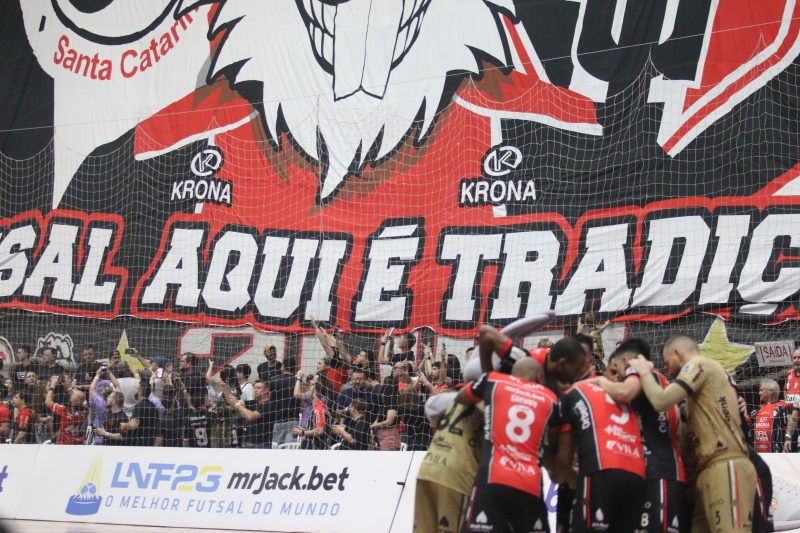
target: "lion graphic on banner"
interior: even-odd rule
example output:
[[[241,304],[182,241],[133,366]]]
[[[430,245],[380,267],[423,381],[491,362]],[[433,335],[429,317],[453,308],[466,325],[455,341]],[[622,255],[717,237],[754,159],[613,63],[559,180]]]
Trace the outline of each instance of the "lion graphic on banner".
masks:
[[[501,66],[509,64],[500,17],[514,12],[512,0],[299,0],[290,8],[277,8],[274,2],[227,1],[222,4],[211,29],[212,35],[227,30],[214,59],[209,79],[232,67],[239,68],[231,76],[235,85],[259,81],[263,87],[257,102],[267,131],[278,147],[283,132],[288,133],[305,155],[322,165],[318,201],[331,200],[350,174],[359,173],[366,165],[379,163],[408,139],[419,145],[430,131],[437,113],[448,103],[451,92],[463,74],[481,74],[480,60],[489,60]],[[181,13],[204,2],[196,0],[179,5]]]

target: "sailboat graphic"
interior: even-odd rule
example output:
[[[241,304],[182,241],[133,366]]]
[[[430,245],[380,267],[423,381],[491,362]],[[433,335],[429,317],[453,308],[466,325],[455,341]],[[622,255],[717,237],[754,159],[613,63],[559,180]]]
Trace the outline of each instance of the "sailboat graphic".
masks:
[[[78,489],[77,493],[70,497],[65,512],[71,515],[83,516],[96,514],[99,510],[102,498],[97,492],[97,487],[100,483],[101,467],[101,456],[97,455],[94,459]]]

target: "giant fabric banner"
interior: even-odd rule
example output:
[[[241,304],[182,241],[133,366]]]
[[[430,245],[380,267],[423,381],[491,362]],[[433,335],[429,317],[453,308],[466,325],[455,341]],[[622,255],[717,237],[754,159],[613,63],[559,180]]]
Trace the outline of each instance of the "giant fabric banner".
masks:
[[[800,5],[793,0],[524,1],[504,0],[347,0],[195,1],[45,0],[1,3],[0,50],[0,306],[90,318],[136,317],[293,332],[308,331],[312,319],[358,332],[429,326],[452,337],[471,338],[480,323],[503,324],[545,309],[554,309],[562,325],[591,310],[602,320],[659,322],[702,313],[769,324],[797,318],[800,283],[800,139],[798,132]]]

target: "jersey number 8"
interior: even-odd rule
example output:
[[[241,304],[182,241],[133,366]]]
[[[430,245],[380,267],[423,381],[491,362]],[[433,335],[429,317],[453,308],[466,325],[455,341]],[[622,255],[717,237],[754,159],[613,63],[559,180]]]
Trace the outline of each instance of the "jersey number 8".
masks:
[[[535,420],[535,415],[532,409],[524,405],[514,405],[509,409],[508,414],[509,420],[505,427],[507,436],[512,442],[523,443],[527,441],[531,436],[531,427]]]

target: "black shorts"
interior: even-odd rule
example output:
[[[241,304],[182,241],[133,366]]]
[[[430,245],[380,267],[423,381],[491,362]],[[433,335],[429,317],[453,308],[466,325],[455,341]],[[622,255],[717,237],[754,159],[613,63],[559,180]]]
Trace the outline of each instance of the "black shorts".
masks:
[[[685,484],[676,480],[648,479],[646,483],[646,496],[640,520],[638,531],[650,533],[688,533],[691,529],[691,519],[687,520],[684,514],[685,498]]]
[[[594,532],[634,532],[639,526],[645,495],[645,480],[641,477],[621,469],[610,469],[596,472],[580,479],[572,515],[570,531],[575,533]]]
[[[462,532],[467,533],[539,533],[550,533],[547,509],[543,499],[534,495],[508,486],[496,484],[477,484],[473,488],[469,501],[465,522]]]
[[[569,531],[570,519],[575,497],[575,490],[571,489],[566,483],[558,485],[558,492],[556,518],[557,530],[559,532],[565,532]]]

